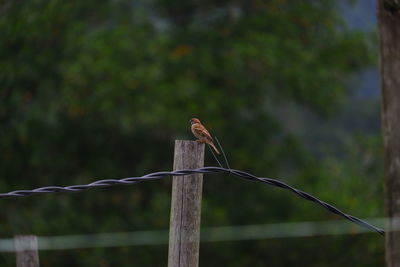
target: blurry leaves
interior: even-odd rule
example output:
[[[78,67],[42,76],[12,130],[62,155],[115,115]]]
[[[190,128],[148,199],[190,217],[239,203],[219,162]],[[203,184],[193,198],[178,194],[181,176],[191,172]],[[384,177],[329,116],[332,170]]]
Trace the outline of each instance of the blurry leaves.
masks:
[[[337,116],[349,94],[349,75],[374,61],[370,54],[374,44],[362,34],[348,30],[337,12],[335,1],[213,1],[92,1],[77,2],[31,0],[8,2],[0,17],[0,149],[0,190],[5,191],[53,184],[62,185],[90,182],[98,178],[119,178],[172,168],[173,139],[190,137],[187,120],[195,116],[203,120],[206,125],[222,142],[233,167],[249,171],[261,176],[279,176],[323,198],[346,206],[348,211],[361,209],[368,196],[375,197],[381,193],[376,177],[380,172],[377,139],[363,136],[351,139],[343,146],[350,150],[345,158],[330,157],[328,151],[319,159],[320,148],[309,147],[286,127],[284,123],[294,125],[298,122],[283,111],[285,103],[292,102],[323,120]],[[101,189],[74,195],[59,195],[3,202],[8,212],[2,216],[3,235],[22,232],[50,235],[57,234],[168,228],[170,184],[151,182],[127,188]],[[206,177],[203,220],[208,225],[264,223],[288,220],[309,220],[328,215],[276,190],[229,178]],[[67,253],[45,254],[50,265],[92,265],[107,253],[107,264],[119,266],[134,261],[141,265],[164,265],[165,247],[122,251],[115,254],[100,250],[68,264],[72,256]],[[242,252],[246,244],[225,244],[217,258],[211,249],[203,262],[234,259],[247,265],[265,257],[267,249],[274,255],[288,249],[284,245],[267,246],[260,241],[251,252],[259,258]],[[359,210],[364,214],[379,213],[379,202]],[[303,257],[305,253],[293,241],[291,259]]]

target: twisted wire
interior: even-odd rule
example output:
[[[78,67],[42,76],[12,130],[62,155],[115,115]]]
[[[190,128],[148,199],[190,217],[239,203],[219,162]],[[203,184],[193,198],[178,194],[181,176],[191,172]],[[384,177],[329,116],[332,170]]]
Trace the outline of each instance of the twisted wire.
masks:
[[[259,177],[249,173],[240,170],[230,169],[219,167],[202,167],[204,168],[190,169],[185,169],[173,171],[156,172],[137,177],[131,177],[120,179],[108,179],[100,180],[84,185],[60,186],[48,186],[30,190],[18,190],[0,194],[0,198],[15,197],[24,197],[33,195],[62,192],[79,192],[90,188],[105,187],[116,185],[129,185],[148,180],[161,179],[168,176],[182,176],[194,173],[212,174],[213,173],[228,173],[238,177],[244,178],[244,179],[263,183],[291,191],[302,198],[320,205],[329,211],[338,215],[354,223],[379,233],[379,234],[384,235],[385,231],[366,222],[358,218],[340,211],[340,210],[332,205],[321,200],[305,192],[292,187],[285,183],[276,179]]]

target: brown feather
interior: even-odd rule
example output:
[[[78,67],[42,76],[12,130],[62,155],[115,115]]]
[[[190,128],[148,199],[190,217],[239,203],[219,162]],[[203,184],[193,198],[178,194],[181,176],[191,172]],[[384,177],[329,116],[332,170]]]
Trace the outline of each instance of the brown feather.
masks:
[[[220,154],[218,150],[213,143],[213,139],[212,137],[205,127],[200,123],[193,123],[191,127],[191,130],[195,137],[199,139],[200,142],[204,142],[208,144],[214,149],[217,154]]]

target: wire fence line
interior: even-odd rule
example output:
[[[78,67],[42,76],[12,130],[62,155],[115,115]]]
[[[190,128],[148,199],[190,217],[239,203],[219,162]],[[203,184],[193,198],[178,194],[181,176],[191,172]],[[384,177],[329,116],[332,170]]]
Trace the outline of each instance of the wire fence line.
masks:
[[[338,215],[348,220],[361,226],[374,231],[384,236],[385,231],[384,230],[354,216],[345,213],[332,205],[321,200],[305,192],[292,187],[285,183],[276,179],[259,177],[243,171],[218,167],[202,167],[204,168],[191,169],[187,169],[172,171],[157,172],[148,174],[138,177],[131,177],[120,179],[109,179],[99,180],[86,185],[58,186],[51,186],[43,187],[31,190],[18,190],[0,194],[0,198],[13,197],[25,197],[33,195],[63,192],[79,192],[90,188],[103,187],[107,187],[115,185],[128,185],[144,181],[164,178],[168,176],[182,176],[194,173],[201,173],[205,174],[222,173],[230,174],[250,181],[254,181],[264,183],[273,186],[288,190],[292,192],[306,200],[313,202],[323,207],[329,211]]]
[[[344,235],[348,234],[352,235],[370,233],[369,229],[359,227],[344,220],[337,220],[333,221],[313,221],[282,223],[277,223],[258,225],[225,226],[209,227],[202,227],[200,242],[216,242],[271,239],[288,238],[295,238],[325,236]],[[150,230],[148,231],[118,232],[114,233],[102,233],[79,235],[37,236],[38,244],[38,250],[62,250],[107,247],[140,246],[157,245],[168,245],[168,230]],[[5,238],[0,240],[0,252],[15,252],[15,238]],[[387,218],[369,218],[367,219],[375,224],[383,226],[387,223]],[[400,229],[399,219],[396,224],[396,230]]]

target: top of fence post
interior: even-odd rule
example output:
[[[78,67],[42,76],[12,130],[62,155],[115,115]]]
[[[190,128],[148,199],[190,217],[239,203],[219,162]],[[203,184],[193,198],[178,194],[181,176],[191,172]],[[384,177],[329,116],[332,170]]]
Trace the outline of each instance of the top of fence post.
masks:
[[[16,235],[15,238],[16,260],[16,266],[19,267],[38,267],[39,265],[38,245],[36,236],[32,235]]]

